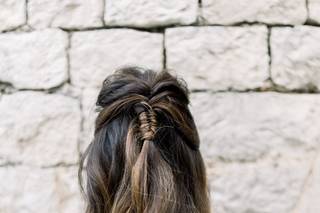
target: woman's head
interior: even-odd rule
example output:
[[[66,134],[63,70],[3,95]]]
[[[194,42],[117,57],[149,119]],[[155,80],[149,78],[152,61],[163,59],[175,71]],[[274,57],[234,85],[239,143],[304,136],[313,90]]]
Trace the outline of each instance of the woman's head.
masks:
[[[118,70],[113,74],[107,77],[104,81],[96,102],[99,112],[95,124],[94,138],[84,155],[80,164],[79,174],[85,173],[86,184],[84,191],[87,198],[87,213],[104,213],[108,212],[117,213],[132,212],[136,213],[151,212],[194,213],[192,212],[209,213],[209,202],[205,168],[199,149],[199,136],[193,118],[188,108],[189,100],[189,91],[184,81],[172,75],[167,71],[157,72],[136,67],[127,67]],[[82,179],[80,174],[80,182],[82,185]]]

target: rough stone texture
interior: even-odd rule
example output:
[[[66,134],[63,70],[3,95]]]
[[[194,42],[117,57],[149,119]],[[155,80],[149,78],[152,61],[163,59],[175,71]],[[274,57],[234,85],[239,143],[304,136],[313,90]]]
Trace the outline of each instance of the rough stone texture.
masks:
[[[70,55],[71,65],[71,83],[80,87],[97,87],[101,86],[103,81],[107,75],[113,72],[117,68],[124,65],[138,65],[152,68],[157,70],[162,68],[163,55],[162,54],[163,50],[162,46],[163,40],[162,34],[137,31],[129,29],[113,29],[109,30],[103,30],[87,32],[77,32],[72,35]]]
[[[167,59],[167,67],[173,69],[185,79],[189,85],[191,89],[202,89],[225,90],[229,88],[239,90],[252,89],[266,86],[266,81],[268,78],[268,61],[267,36],[267,28],[263,26],[254,26],[250,27],[191,27],[171,28],[166,30],[165,35],[165,44]]]
[[[320,83],[320,29],[316,27],[306,26],[297,26],[295,27],[273,28],[271,34],[271,45],[272,59],[271,72],[273,81],[277,84],[289,90],[296,89],[320,89]]]
[[[214,171],[211,175],[211,183],[214,212],[223,213],[246,213],[250,212],[259,213],[287,213],[292,212],[296,203],[299,199],[304,182],[309,170],[310,165],[310,161],[307,156],[298,160],[288,159],[279,159],[275,162],[270,160],[261,161],[250,164],[243,164],[239,163],[231,164],[220,164],[215,166]],[[309,212],[301,211],[298,213],[307,213]],[[316,213],[317,211],[312,212]]]
[[[63,0],[65,1],[57,0],[29,0],[28,5],[28,22],[32,27],[37,28],[56,27],[81,29],[82,28],[99,27],[103,25],[103,0]]]
[[[83,203],[81,202],[79,189],[77,185],[77,167],[76,167],[41,169],[37,168],[19,166],[17,167],[0,167],[0,177],[1,181],[0,188],[0,213],[32,213],[39,212],[54,213],[58,212],[60,213],[83,212]]]
[[[1,97],[0,104],[0,141],[1,145],[0,154],[0,164],[15,163],[30,165],[46,166],[55,165],[60,163],[64,163],[68,164],[77,162],[78,158],[77,146],[78,138],[78,134],[80,130],[80,110],[78,101],[61,95],[51,94],[48,95],[38,92],[25,91],[27,92],[20,92],[10,95],[5,95]]]
[[[128,26],[145,27],[159,26],[177,24],[190,24],[195,22],[197,18],[198,8],[198,0],[152,0],[154,1],[144,0],[133,1],[127,0],[107,0],[105,6],[105,23],[109,25]]]
[[[320,157],[319,152],[317,158],[316,157],[313,163],[312,161],[313,170],[310,170],[310,172],[304,188],[303,193],[299,202],[296,209],[295,209],[294,213],[302,213],[300,212],[307,213],[313,213],[320,212],[319,198],[320,196],[320,181],[319,183],[320,177]]]
[[[243,162],[254,161],[267,156],[276,157],[280,155],[295,156],[303,156],[308,151],[316,150],[319,146],[320,130],[319,132],[320,120],[320,96],[311,94],[299,95],[284,94],[272,92],[258,93],[225,93],[211,94],[203,92],[192,94],[191,104],[193,103],[191,108],[194,114],[196,122],[200,131],[200,137],[202,141],[202,151],[207,160],[214,161],[236,161]]]
[[[225,0],[202,0],[202,15],[206,22],[212,24],[234,24],[244,22],[260,22],[270,24],[303,24],[307,19],[307,8],[305,0],[254,0],[256,1],[246,0],[227,1]]]
[[[159,70],[166,66],[173,73],[186,80],[191,91],[191,109],[199,131],[201,142],[201,150],[207,169],[214,213],[319,213],[320,181],[320,94],[320,0],[314,0],[199,0],[148,0],[105,0],[0,0],[0,213],[75,213],[84,211],[77,180],[78,157],[87,147],[93,138],[94,122],[97,115],[95,102],[103,80],[117,68],[130,65],[137,65]],[[269,90],[281,91],[286,93],[266,92]],[[308,19],[309,26],[301,26]],[[317,94],[297,94],[313,92]]]
[[[309,17],[309,19],[313,22],[318,23],[316,24],[320,24],[320,1],[318,0],[308,0]]]
[[[97,112],[95,111],[96,107],[95,104],[99,93],[99,89],[95,88],[87,88],[83,90],[82,95],[82,106],[83,120],[84,118],[83,125],[83,130],[81,134],[80,151],[83,152],[88,146],[92,140],[94,135],[94,122],[97,115]]]
[[[47,29],[49,30],[38,31],[27,33],[9,33],[0,35],[0,81],[8,82],[12,84],[17,88],[45,89],[57,86],[64,82],[68,78],[67,67],[66,49],[68,45],[68,37],[66,33],[60,30],[55,30]]]
[[[26,23],[26,1],[20,0],[1,0],[0,3],[0,32],[6,30],[10,30],[18,27]]]

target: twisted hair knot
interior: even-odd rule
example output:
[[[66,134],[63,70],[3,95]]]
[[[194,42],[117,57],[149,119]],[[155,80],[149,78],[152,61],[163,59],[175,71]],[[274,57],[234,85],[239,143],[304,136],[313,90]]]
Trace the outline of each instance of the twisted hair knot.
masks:
[[[147,102],[143,101],[137,104],[135,109],[138,115],[139,124],[139,128],[142,140],[145,141],[149,141],[153,140],[156,132],[157,121],[156,118],[156,114],[152,108]]]

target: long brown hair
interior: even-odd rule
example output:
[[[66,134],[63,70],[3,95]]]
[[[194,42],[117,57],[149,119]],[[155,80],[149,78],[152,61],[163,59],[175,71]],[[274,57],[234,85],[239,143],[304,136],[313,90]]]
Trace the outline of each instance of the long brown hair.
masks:
[[[152,70],[135,67],[127,67],[116,70],[113,74],[108,76],[104,81],[96,102],[99,112],[95,122],[94,138],[82,157],[79,169],[79,182],[87,199],[86,206],[86,213],[177,213],[210,213],[210,208],[205,166],[199,148],[199,138],[196,126],[188,107],[189,103],[189,91],[184,80],[173,75],[167,71],[156,72]],[[83,178],[85,174],[85,185]]]

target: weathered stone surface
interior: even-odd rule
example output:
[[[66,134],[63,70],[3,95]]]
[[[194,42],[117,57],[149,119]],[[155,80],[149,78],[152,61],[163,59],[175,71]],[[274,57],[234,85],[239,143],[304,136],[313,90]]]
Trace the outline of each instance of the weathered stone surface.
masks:
[[[319,132],[320,120],[320,96],[309,94],[284,94],[272,92],[260,93],[222,93],[212,94],[200,92],[192,94],[191,98],[192,108],[197,126],[198,126],[202,143],[201,148],[206,159],[214,162],[219,161],[237,161],[244,162],[253,161],[268,156],[276,157],[279,155],[284,155],[293,157],[298,156],[303,156],[308,151],[317,149],[319,146],[320,130]]]
[[[83,124],[83,130],[81,134],[80,151],[83,152],[88,146],[93,139],[94,135],[94,128],[95,122],[94,122],[97,115],[96,109],[96,105],[95,104],[99,93],[99,89],[95,88],[87,88],[83,90],[82,95],[82,112],[84,121]]]
[[[49,30],[38,31],[27,33],[9,33],[0,35],[0,81],[12,83],[14,87],[19,88],[45,89],[57,86],[66,80],[68,76],[67,71],[67,63],[66,50],[68,43],[68,34],[60,30],[56,30],[48,29]]]
[[[71,72],[71,83],[80,87],[101,87],[103,80],[117,68],[128,65],[137,65],[144,66],[149,68],[158,69],[162,68],[163,55],[162,54],[163,50],[162,46],[163,38],[161,34],[157,33],[142,32],[128,29],[113,29],[109,30],[104,30],[85,32],[77,32],[72,35],[70,56]]]
[[[99,27],[103,25],[102,21],[103,19],[103,0],[68,0],[64,1],[56,0],[29,0],[28,5],[28,22],[32,27],[37,28],[57,27],[68,28],[74,28],[79,29],[93,27]]]
[[[271,34],[271,44],[272,58],[271,73],[273,81],[277,84],[287,89],[320,89],[320,83],[320,29],[316,27],[306,26],[297,26],[295,27],[273,28]]]
[[[131,26],[142,27],[148,27],[168,25],[177,24],[190,24],[195,22],[197,18],[198,4],[198,0],[174,0],[176,1],[168,0],[152,0],[154,1],[142,0],[135,1],[125,0],[120,1],[118,0],[107,0],[105,7],[105,23],[108,25]]]
[[[232,24],[244,22],[261,22],[269,24],[303,24],[307,19],[307,8],[305,0],[256,0],[254,1],[246,0],[228,1],[222,0],[202,0],[202,15],[206,22],[213,24]]]
[[[309,17],[310,20],[319,24],[320,24],[320,1],[318,0],[308,0]]]
[[[8,0],[1,0],[0,5],[0,32],[6,30],[10,30],[18,27],[26,23],[26,1]]]
[[[285,213],[292,212],[298,200],[310,167],[310,158],[306,157],[296,160],[283,158],[276,161],[267,160],[246,164],[240,163],[222,164],[216,165],[211,174],[211,185],[213,202],[212,203],[214,212],[221,213],[246,213],[250,212],[259,213]],[[301,210],[299,213],[308,213]],[[316,213],[316,211],[309,213]]]
[[[55,90],[55,94],[60,94],[66,96],[73,97],[71,98],[79,99],[81,98],[81,94],[82,92],[81,88],[76,87],[72,85],[69,82],[64,84],[63,85]]]
[[[61,163],[76,163],[78,159],[77,144],[78,138],[78,134],[80,130],[80,110],[78,101],[61,95],[49,94],[45,94],[38,92],[30,92],[26,91],[8,95],[2,95],[0,102],[0,141],[1,145],[0,154],[0,164],[13,163],[19,163],[29,165],[49,166]]]
[[[0,167],[0,177],[1,181],[0,188],[0,212],[5,213],[28,213],[43,212],[52,213],[57,212],[62,213],[83,212],[83,202],[81,198],[77,180],[77,167],[43,169],[18,166],[19,167]]]
[[[320,191],[320,156],[319,153],[316,159],[315,157],[315,161],[311,164],[312,168],[310,171],[308,178],[302,191],[301,199],[300,199],[298,204],[297,207],[293,213],[302,213],[300,212],[307,213],[315,213],[320,212],[320,207],[319,203]]]
[[[221,90],[232,89],[241,90],[257,88],[266,86],[266,81],[269,77],[268,70],[267,29],[265,26],[253,26],[251,27],[184,27],[167,29],[165,33],[165,43],[167,59],[167,67],[173,69],[185,79],[191,89],[206,89]]]

